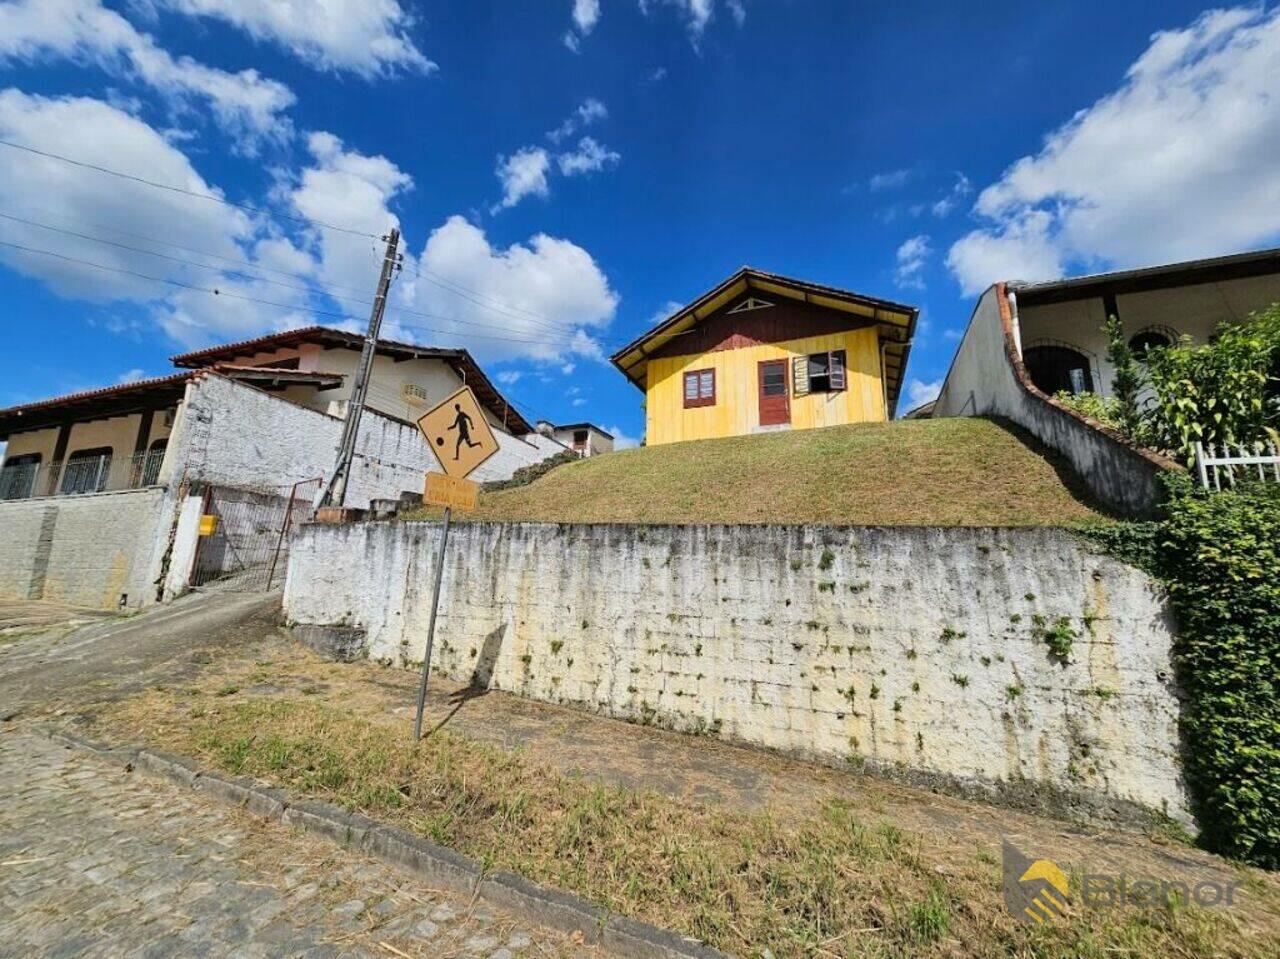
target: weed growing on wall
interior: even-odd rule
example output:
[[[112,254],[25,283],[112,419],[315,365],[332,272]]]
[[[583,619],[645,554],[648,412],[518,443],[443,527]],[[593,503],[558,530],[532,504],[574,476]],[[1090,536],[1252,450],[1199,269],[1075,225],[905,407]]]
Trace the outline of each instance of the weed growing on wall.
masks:
[[[1203,492],[1185,475],[1166,479],[1170,493],[1163,521],[1125,524],[1088,530],[1088,535],[1114,555],[1143,568],[1166,584],[1180,628],[1174,652],[1179,681],[1186,696],[1181,728],[1188,747],[1184,763],[1202,828],[1201,841],[1209,849],[1273,869],[1280,868],[1280,657],[1280,484],[1254,482],[1218,493]]]

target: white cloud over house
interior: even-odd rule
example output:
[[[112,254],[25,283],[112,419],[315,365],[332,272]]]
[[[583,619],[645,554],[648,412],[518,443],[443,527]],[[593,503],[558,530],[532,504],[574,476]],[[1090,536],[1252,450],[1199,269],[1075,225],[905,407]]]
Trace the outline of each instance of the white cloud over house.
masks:
[[[594,29],[601,16],[601,9],[599,0],[573,0],[571,11],[571,26],[562,37],[563,42],[571,51],[578,52],[581,41],[587,37]]]
[[[1280,67],[1280,10],[1254,6],[1211,10],[1186,27],[1158,32],[1127,72],[1120,86],[1050,133],[1039,153],[1019,159],[979,195],[973,210],[984,223],[954,243],[946,260],[965,293],[972,295],[994,281],[1004,279],[1053,279],[1071,269],[1121,268],[1226,253],[1273,242],[1280,234],[1280,102],[1276,93]]]
[[[404,72],[429,73],[438,67],[417,48],[411,36],[416,18],[397,0],[188,0],[144,0],[159,7],[191,16],[219,20],[238,28],[257,41],[276,44],[303,61],[323,70],[351,72],[367,78]]]
[[[112,74],[127,77],[148,86],[174,106],[200,100],[220,125],[234,135],[239,152],[253,153],[261,139],[286,139],[291,130],[288,120],[281,115],[296,101],[293,93],[282,83],[263,77],[254,69],[230,72],[208,66],[186,56],[175,58],[156,44],[151,36],[139,31],[121,15],[104,7],[98,0],[18,0],[0,5],[0,61],[38,63],[58,58],[94,65]]]
[[[577,145],[553,154],[543,147],[534,145],[525,146],[512,154],[498,157],[496,174],[503,191],[503,197],[489,209],[492,214],[513,207],[527,196],[546,197],[550,195],[549,174],[553,172],[553,163],[563,177],[572,177],[601,171],[620,162],[621,155],[598,141],[594,136],[585,135],[578,140]],[[608,109],[599,99],[588,97],[555,128],[547,132],[546,139],[556,147],[583,128],[608,119]]]
[[[921,234],[909,238],[898,247],[896,254],[895,280],[898,286],[905,288],[924,289],[923,271],[932,253],[929,235]]]
[[[527,196],[545,197],[549,195],[549,186],[547,177],[551,164],[550,154],[542,147],[527,146],[508,156],[499,157],[496,173],[503,190],[503,197],[493,208],[491,212],[514,206]]]

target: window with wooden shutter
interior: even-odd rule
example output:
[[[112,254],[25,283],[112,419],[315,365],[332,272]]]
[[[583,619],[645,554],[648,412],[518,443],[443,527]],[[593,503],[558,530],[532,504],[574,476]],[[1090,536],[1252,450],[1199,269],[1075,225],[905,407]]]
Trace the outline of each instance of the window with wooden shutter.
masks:
[[[809,356],[798,356],[793,358],[792,365],[792,375],[793,393],[797,396],[804,396],[810,392],[809,375]]]
[[[684,408],[692,408],[710,406],[715,405],[715,369],[688,371],[684,373]]]
[[[830,353],[830,368],[829,387],[831,391],[841,391],[846,389],[846,354],[844,350],[837,350]]]
[[[836,392],[846,389],[847,378],[846,369],[846,352],[841,350],[816,353],[795,358],[793,365],[793,373],[794,391],[796,395]]]

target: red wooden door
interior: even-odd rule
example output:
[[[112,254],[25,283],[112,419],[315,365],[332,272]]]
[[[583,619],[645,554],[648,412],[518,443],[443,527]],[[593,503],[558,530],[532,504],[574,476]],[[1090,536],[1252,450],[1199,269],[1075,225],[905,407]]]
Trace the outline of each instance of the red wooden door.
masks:
[[[758,362],[760,426],[790,424],[788,377],[786,360],[772,360]]]

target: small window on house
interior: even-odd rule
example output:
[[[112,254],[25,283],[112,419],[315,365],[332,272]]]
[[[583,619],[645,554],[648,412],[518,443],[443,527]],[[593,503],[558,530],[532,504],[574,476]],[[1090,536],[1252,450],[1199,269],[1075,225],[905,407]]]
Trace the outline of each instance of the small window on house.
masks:
[[[796,357],[793,363],[793,388],[796,395],[838,392],[845,390],[847,385],[846,362],[846,350],[835,350]]]
[[[66,460],[60,485],[60,492],[64,494],[86,493],[103,491],[106,487],[112,459],[112,448],[104,447],[73,452]]]
[[[715,405],[715,369],[710,369],[699,370],[684,372],[684,407],[689,408],[711,406]]]
[[[586,447],[588,440],[588,431],[584,429],[580,430],[575,430],[573,436],[573,443],[575,447],[580,449]]]
[[[0,500],[9,500],[24,499],[33,495],[41,460],[41,454],[24,454],[11,457],[5,461],[0,471]]]

